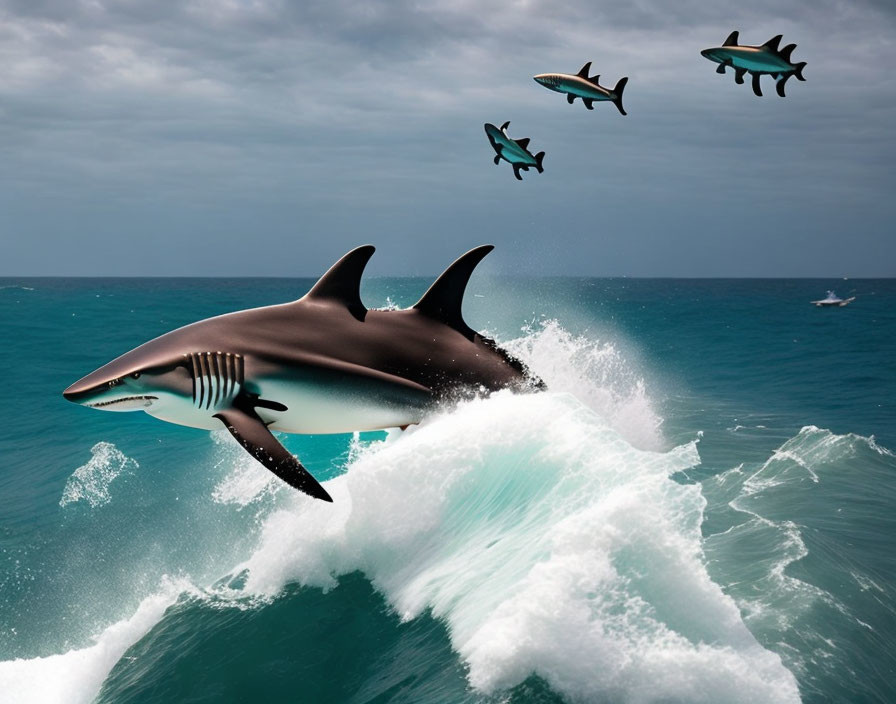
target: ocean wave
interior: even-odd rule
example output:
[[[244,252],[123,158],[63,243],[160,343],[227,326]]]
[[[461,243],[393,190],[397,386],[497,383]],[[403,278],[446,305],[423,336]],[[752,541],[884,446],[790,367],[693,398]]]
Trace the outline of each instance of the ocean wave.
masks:
[[[833,572],[842,570],[838,594],[844,593],[842,581],[852,580],[861,591],[883,592],[871,566],[857,563],[848,549],[849,542],[839,546],[839,530],[847,541],[855,539],[854,527],[842,512],[844,505],[855,507],[855,494],[860,487],[877,486],[876,493],[892,491],[880,481],[889,478],[896,466],[893,453],[869,436],[836,433],[809,424],[774,450],[763,463],[742,464],[703,482],[704,492],[718,514],[726,503],[732,512],[730,528],[707,537],[704,544],[715,577],[736,600],[753,632],[762,634],[765,640],[779,643],[787,665],[809,684],[824,670],[840,680],[843,659],[830,635],[856,627],[873,630],[849,601],[819,585],[830,585]],[[812,565],[795,570],[794,565],[811,557],[809,538],[825,553]],[[823,532],[807,527],[804,522],[823,527]]]
[[[140,465],[116,448],[114,444],[100,441],[91,448],[91,458],[88,463],[76,469],[67,481],[59,505],[63,506],[83,500],[93,508],[109,503],[111,499],[111,484],[120,474],[136,470]]]
[[[142,601],[133,616],[109,626],[93,639],[93,644],[87,647],[45,657],[12,660],[0,662],[0,691],[2,700],[11,704],[88,704],[97,696],[104,681],[114,666],[131,646],[146,634],[162,617],[167,608],[176,602],[179,596],[192,590],[192,585],[183,581],[164,578],[158,591]]]
[[[299,497],[267,518],[257,552],[233,571],[241,576],[241,595],[273,598],[292,582],[330,589],[336,576],[362,570],[404,620],[429,612],[447,624],[453,647],[468,665],[470,685],[486,694],[518,685],[534,672],[570,699],[697,701],[799,701],[796,681],[777,656],[759,645],[745,626],[735,603],[710,580],[703,563],[700,530],[704,501],[698,486],[674,483],[669,476],[700,463],[694,442],[661,453],[635,449],[607,420],[567,393],[549,393],[521,396],[504,393],[471,402],[408,433],[370,446],[343,475],[326,484],[336,503],[327,507]]]
[[[550,392],[522,395],[502,392],[443,411],[404,432],[392,431],[380,442],[353,441],[347,456],[347,472],[325,483],[335,502],[329,505],[277,487],[247,456],[233,454],[226,435],[216,434],[218,460],[230,470],[211,493],[216,509],[254,507],[260,530],[257,542],[242,562],[221,566],[224,577],[202,593],[219,605],[258,606],[279,597],[290,583],[331,589],[339,576],[361,571],[405,621],[429,612],[446,625],[453,649],[466,664],[470,686],[487,695],[518,686],[534,673],[569,700],[727,702],[799,702],[796,680],[778,655],[762,647],[747,628],[735,601],[707,573],[701,530],[706,503],[699,484],[675,482],[671,477],[700,463],[696,440],[667,450],[643,381],[614,345],[572,336],[553,321],[506,345],[550,385]],[[103,631],[92,646],[61,655],[0,663],[0,684],[21,695],[20,702],[90,701],[125,650],[149,631],[182,591],[195,591],[191,584],[171,584],[144,601],[134,616]]]

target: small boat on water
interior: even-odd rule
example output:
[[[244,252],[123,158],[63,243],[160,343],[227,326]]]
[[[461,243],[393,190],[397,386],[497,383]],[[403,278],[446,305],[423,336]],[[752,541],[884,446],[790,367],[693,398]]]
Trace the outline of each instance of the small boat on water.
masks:
[[[856,299],[854,296],[846,299],[839,298],[834,292],[829,290],[827,294],[826,298],[810,302],[818,307],[841,307],[845,306]]]

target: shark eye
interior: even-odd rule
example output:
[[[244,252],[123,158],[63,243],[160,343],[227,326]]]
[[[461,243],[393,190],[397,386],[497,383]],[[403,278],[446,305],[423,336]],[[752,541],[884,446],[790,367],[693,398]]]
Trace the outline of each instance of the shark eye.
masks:
[[[139,371],[131,374],[131,377],[134,379],[138,379],[140,376],[141,375]]]

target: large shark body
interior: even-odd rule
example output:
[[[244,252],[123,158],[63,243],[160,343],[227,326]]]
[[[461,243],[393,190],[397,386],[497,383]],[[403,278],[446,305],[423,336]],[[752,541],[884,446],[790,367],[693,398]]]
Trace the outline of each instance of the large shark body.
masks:
[[[776,90],[781,97],[785,97],[785,83],[794,74],[800,82],[805,80],[802,74],[805,62],[795,64],[791,63],[791,55],[797,44],[789,44],[782,49],[778,48],[783,35],[777,35],[761,46],[738,45],[739,33],[734,30],[721,46],[702,50],[701,55],[710,60],[720,64],[716,73],[725,74],[727,65],[734,69],[736,83],[742,84],[746,73],[752,74],[752,87],[755,95],[762,96],[759,77],[764,74],[772,75],[777,81]]]
[[[232,313],[187,325],[148,342],[106,364],[67,388],[65,398],[83,405],[110,411],[142,410],[164,421],[204,429],[227,428],[247,451],[282,480],[318,499],[332,500],[324,489],[270,431],[311,434],[374,430],[418,423],[436,403],[457,394],[542,385],[517,360],[465,324],[461,314],[462,297],[473,268],[493,247],[481,246],[462,256],[443,273],[414,307],[404,310],[368,310],[360,300],[361,273],[375,248],[364,245],[343,256],[304,297],[294,302]]]
[[[530,138],[515,140],[508,136],[507,131],[510,122],[506,121],[500,128],[490,123],[485,123],[484,128],[490,143],[496,153],[494,162],[497,166],[502,158],[512,165],[513,171],[517,180],[522,180],[520,170],[528,171],[533,165],[539,173],[543,172],[543,160],[545,153],[541,152],[534,154],[528,149]]]
[[[619,80],[614,88],[610,89],[599,85],[600,74],[588,78],[591,66],[590,60],[580,70],[577,75],[557,73],[547,73],[534,76],[534,80],[545,87],[556,92],[565,93],[569,104],[573,104],[577,96],[581,98],[587,109],[592,110],[594,102],[607,101],[612,102],[623,116],[627,114],[622,105],[622,97],[628,78],[624,77]]]

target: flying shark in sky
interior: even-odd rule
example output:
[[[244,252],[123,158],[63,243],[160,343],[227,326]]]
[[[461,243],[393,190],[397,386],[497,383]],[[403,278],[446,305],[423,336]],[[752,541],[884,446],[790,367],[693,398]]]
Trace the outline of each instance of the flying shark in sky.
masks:
[[[530,139],[526,138],[518,140],[514,140],[507,135],[507,128],[511,122],[507,121],[499,128],[490,123],[485,123],[484,128],[490,143],[496,153],[494,162],[497,166],[502,158],[512,165],[514,174],[518,180],[522,180],[520,170],[528,171],[530,166],[534,166],[539,173],[543,172],[542,164],[545,153],[543,151],[533,155],[528,149]]]
[[[702,50],[701,55],[710,60],[720,64],[716,72],[724,75],[727,66],[731,66],[735,72],[735,81],[739,84],[744,83],[744,75],[749,72],[752,76],[752,86],[754,94],[761,97],[760,76],[764,74],[772,75],[777,81],[776,90],[779,96],[785,97],[785,84],[790,77],[795,75],[798,80],[805,81],[802,72],[806,62],[791,64],[791,55],[797,44],[790,44],[779,50],[782,35],[777,35],[761,46],[738,45],[739,32],[734,30],[721,46]]]
[[[534,76],[535,81],[551,90],[566,94],[568,103],[573,104],[576,97],[580,97],[588,110],[592,110],[594,101],[608,101],[614,103],[622,115],[627,114],[622,105],[623,92],[629,77],[620,78],[613,90],[599,85],[599,75],[588,78],[591,66],[590,60],[580,70],[576,75],[557,73],[547,73]]]
[[[489,245],[477,247],[460,257],[439,277],[415,305],[405,310],[368,310],[360,299],[360,279],[375,247],[366,244],[344,255],[302,298],[293,302],[231,313],[196,322],[153,339],[92,372],[63,391],[66,399],[85,406],[110,411],[143,411],[167,422],[209,430],[226,428],[251,455],[283,481],[317,499],[332,501],[326,490],[275,437],[271,431],[310,434],[376,430],[418,423],[437,403],[466,394],[506,389],[530,390],[544,387],[518,360],[466,324],[461,313],[464,291],[475,266],[494,248]]]

